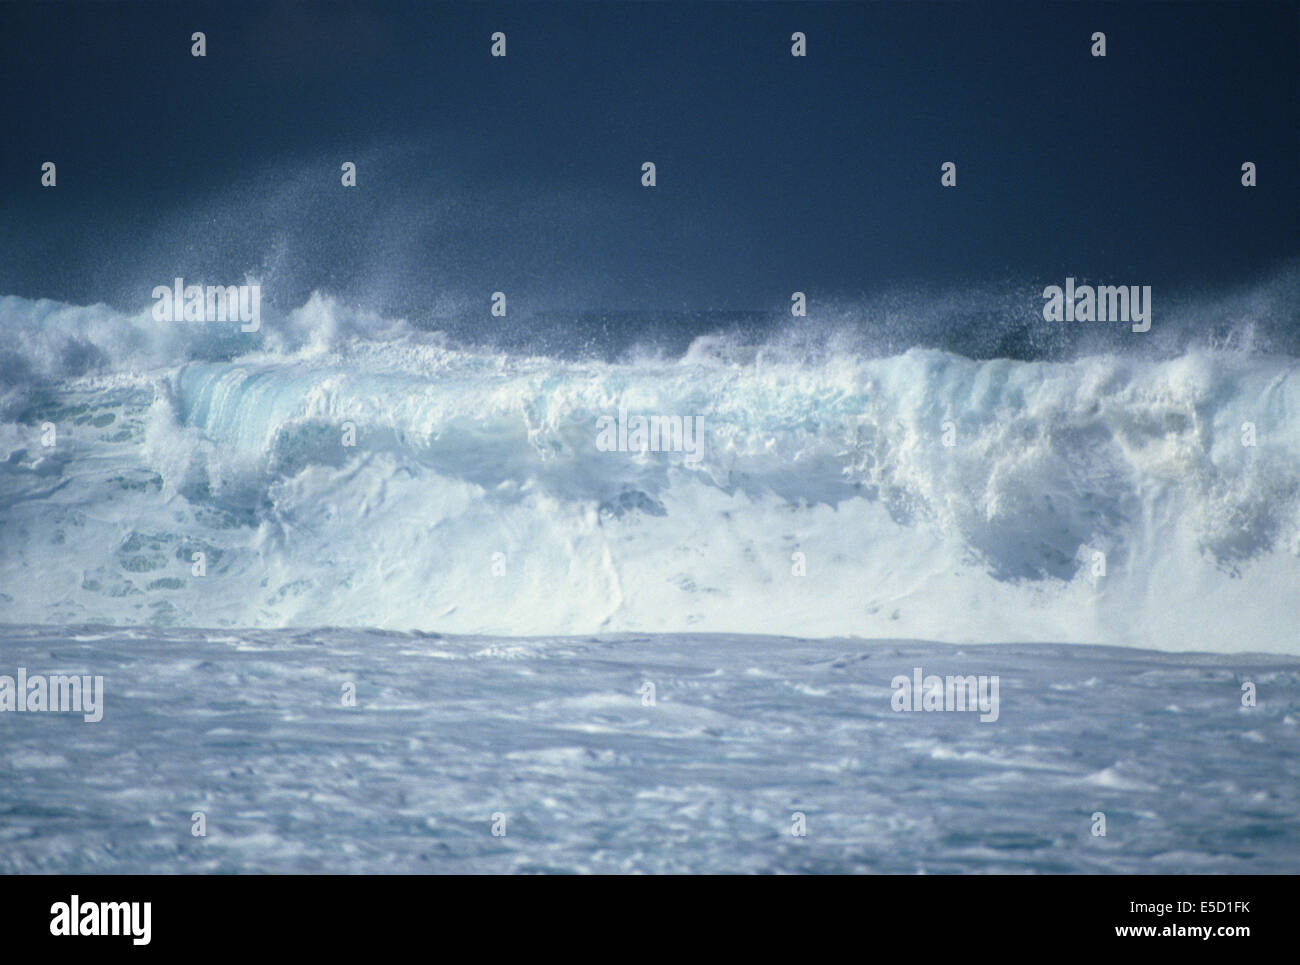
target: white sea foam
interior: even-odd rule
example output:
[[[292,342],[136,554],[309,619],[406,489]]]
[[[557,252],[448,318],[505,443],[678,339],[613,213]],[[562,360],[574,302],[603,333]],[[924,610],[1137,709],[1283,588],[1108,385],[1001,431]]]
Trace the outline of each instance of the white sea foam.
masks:
[[[731,353],[715,338],[678,360],[583,362],[456,350],[434,335],[317,297],[251,336],[210,324],[156,323],[150,314],[0,298],[0,324],[10,348],[0,358],[0,621],[256,626],[337,625],[509,634],[655,630],[912,637],[955,642],[1026,640],[1123,644],[1169,650],[1300,652],[1300,366],[1294,358],[1196,350],[1164,361],[1099,355],[1066,362],[976,361],[930,349],[884,358],[845,356],[814,363],[772,349]],[[698,463],[677,452],[601,452],[594,442],[598,418],[618,410],[700,414],[707,438]],[[58,428],[57,446],[43,449],[39,430],[47,420]],[[343,424],[356,426],[356,447],[340,445]],[[192,575],[193,553],[205,553],[207,575]],[[1257,446],[1241,445],[1245,422],[1254,423]],[[1095,553],[1105,554],[1105,576],[1094,574]]]

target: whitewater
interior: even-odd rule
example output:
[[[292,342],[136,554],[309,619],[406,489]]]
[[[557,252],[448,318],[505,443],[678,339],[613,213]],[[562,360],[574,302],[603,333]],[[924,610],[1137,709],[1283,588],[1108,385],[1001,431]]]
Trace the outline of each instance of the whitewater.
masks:
[[[33,669],[74,668],[105,675],[105,717],[93,726],[72,715],[0,714],[0,873],[1142,873],[1295,873],[1300,870],[1300,660],[1283,656],[1159,653],[1128,648],[1035,644],[957,646],[915,641],[678,634],[492,638],[350,629],[204,631],[172,628],[18,627],[3,630],[5,661]],[[995,725],[963,713],[893,713],[889,680],[920,665],[929,673],[999,674],[1001,713]],[[1258,706],[1241,707],[1242,683],[1258,686]],[[341,688],[355,685],[356,706],[341,703]]]
[[[530,356],[453,345],[445,337],[317,295],[248,335],[234,325],[155,321],[149,313],[0,297],[6,345],[0,358],[0,623],[271,628],[327,626],[493,635],[719,632],[974,642],[1021,641],[1104,644],[1170,651],[1300,653],[1300,366],[1289,356],[1193,347],[1165,359],[1104,353],[1059,361],[977,360],[921,347],[893,355],[793,351],[776,340],[752,346],[726,336],[702,337],[677,358],[650,351],[615,360]],[[621,410],[701,417],[703,453],[600,451],[596,424]],[[42,428],[53,425],[57,444],[42,445]]]
[[[0,712],[0,873],[486,872],[1295,873],[1300,852],[1300,775],[1293,750],[1300,725],[1300,366],[1293,357],[1224,346],[1036,361],[976,360],[934,347],[872,353],[841,341],[702,335],[683,353],[642,345],[615,359],[486,349],[318,295],[288,313],[269,309],[257,334],[219,323],[156,322],[148,312],[0,297],[0,675],[103,678],[102,720],[69,713]],[[998,680],[996,715],[897,712],[891,682],[925,673]],[[597,428],[626,412],[699,419],[697,451],[606,451]]]

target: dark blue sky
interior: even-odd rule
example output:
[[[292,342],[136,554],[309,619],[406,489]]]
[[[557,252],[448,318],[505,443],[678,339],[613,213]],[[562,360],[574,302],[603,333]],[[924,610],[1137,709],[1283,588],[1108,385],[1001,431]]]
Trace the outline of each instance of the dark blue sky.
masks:
[[[260,271],[273,302],[298,303],[313,287],[416,316],[476,311],[494,289],[533,309],[780,310],[796,288],[822,299],[852,299],[898,288],[1061,284],[1066,274],[1113,282],[1195,287],[1246,284],[1300,255],[1300,30],[1297,4],[439,4],[9,3],[0,7],[0,247],[0,292],[142,307],[152,286],[175,275],[229,282]],[[39,164],[58,162],[58,188],[39,187]],[[343,190],[338,165],[357,161],[359,187]],[[939,187],[939,164],[957,162],[958,188]],[[492,31],[508,34],[508,57],[488,56]],[[658,188],[640,187],[641,162],[658,164]],[[792,31],[808,34],[808,58],[790,57]],[[1258,164],[1259,187],[1240,187],[1240,164]],[[190,57],[192,31],[207,32],[208,57]],[[1106,31],[1108,57],[1089,56],[1092,31]]]

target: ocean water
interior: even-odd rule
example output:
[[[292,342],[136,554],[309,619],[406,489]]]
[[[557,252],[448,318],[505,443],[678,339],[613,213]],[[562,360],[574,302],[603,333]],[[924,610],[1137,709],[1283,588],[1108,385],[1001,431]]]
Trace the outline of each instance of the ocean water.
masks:
[[[350,630],[211,631],[85,627],[5,627],[5,659],[27,667],[104,675],[104,718],[94,725],[60,714],[7,714],[0,766],[0,872],[287,872],[1221,873],[1300,872],[1300,659],[1284,656],[1161,653],[1125,648],[1047,644],[962,646],[906,641],[669,634],[504,638]],[[999,718],[988,723],[969,712],[894,712],[890,680],[917,667],[936,674],[998,674]],[[1256,707],[1240,704],[1244,680],[1259,688]],[[341,687],[356,687],[356,707],[342,706]],[[192,835],[196,811],[204,813],[206,836]],[[1097,812],[1105,814],[1105,836],[1093,835]]]
[[[1244,873],[1300,871],[1300,123],[1298,3],[1073,4],[309,2],[131,3],[0,4],[0,872],[527,872]],[[153,299],[170,285],[257,286],[260,323],[158,320]],[[1044,317],[1045,290],[1088,285],[1145,293],[1107,321]],[[103,681],[102,713],[24,709],[48,674]],[[690,429],[690,445],[639,446],[630,433],[648,417]]]
[[[828,338],[815,345],[717,332],[673,353],[645,345],[610,358],[495,350],[315,296],[246,335],[230,324],[161,322],[108,307],[0,297],[0,673],[103,675],[104,719],[94,724],[68,713],[0,713],[0,870],[50,872],[246,871],[1289,872],[1300,870],[1296,755],[1300,701],[1300,373],[1295,358],[1235,344],[1180,345],[1176,351],[979,360],[934,346],[879,353]],[[893,680],[916,673],[998,678],[997,720],[966,711],[895,711]],[[601,451],[597,425],[619,413],[700,418],[698,451]]]

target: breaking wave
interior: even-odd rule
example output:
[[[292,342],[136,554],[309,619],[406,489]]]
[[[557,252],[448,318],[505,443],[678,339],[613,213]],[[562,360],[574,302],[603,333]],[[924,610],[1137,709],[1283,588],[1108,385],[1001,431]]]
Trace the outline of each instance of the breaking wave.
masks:
[[[0,622],[253,626],[336,625],[473,633],[566,634],[619,631],[718,631],[970,641],[1015,640],[1121,644],[1169,650],[1300,651],[1300,364],[1292,357],[1204,346],[1159,359],[1097,353],[1063,361],[975,360],[932,348],[873,358],[863,352],[809,352],[717,336],[697,339],[684,355],[568,360],[476,349],[316,296],[251,337],[217,323],[162,323],[106,308],[0,297],[0,530]],[[597,421],[620,412],[702,418],[703,453],[601,451]]]

